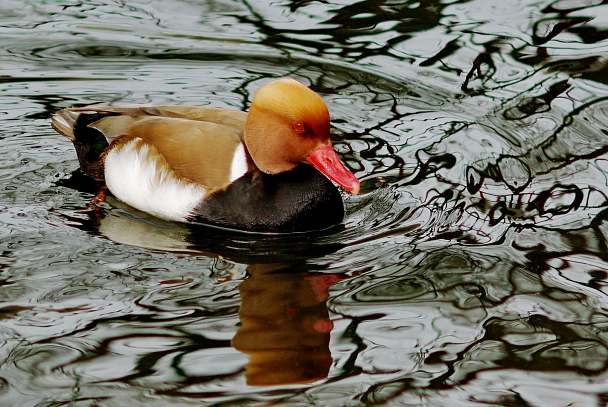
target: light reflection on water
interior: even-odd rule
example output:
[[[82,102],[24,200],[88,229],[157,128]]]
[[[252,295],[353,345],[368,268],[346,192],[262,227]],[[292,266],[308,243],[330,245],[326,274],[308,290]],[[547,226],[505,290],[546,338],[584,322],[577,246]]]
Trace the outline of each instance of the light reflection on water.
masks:
[[[607,115],[605,5],[601,2],[519,2],[517,7],[502,1],[428,2],[237,2],[8,2],[0,4],[1,65],[0,78],[0,284],[0,404],[14,406],[57,405],[421,405],[604,405],[608,401],[606,315]],[[72,146],[49,129],[49,115],[65,106],[95,104],[202,104],[246,110],[253,92],[264,82],[279,76],[294,76],[319,92],[330,106],[336,149],[362,180],[364,194],[345,197],[347,217],[343,228],[312,235],[265,237],[159,222],[113,201],[100,209],[89,206],[97,187],[79,175]]]

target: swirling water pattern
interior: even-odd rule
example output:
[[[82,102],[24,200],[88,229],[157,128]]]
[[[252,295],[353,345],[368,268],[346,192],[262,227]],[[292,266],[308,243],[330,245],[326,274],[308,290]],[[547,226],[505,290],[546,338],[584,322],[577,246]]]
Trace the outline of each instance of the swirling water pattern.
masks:
[[[607,327],[608,88],[606,19],[608,7],[605,1],[332,1],[88,1],[3,1],[0,5],[0,296],[0,404],[10,406],[320,405],[325,406],[401,405],[596,406],[608,404],[608,348]],[[253,92],[269,79],[285,75],[299,79],[320,93],[330,107],[336,149],[364,184],[361,196],[345,196],[347,215],[344,227],[319,234],[261,236],[160,222],[112,200],[99,209],[89,205],[98,188],[79,173],[71,144],[51,131],[48,117],[64,106],[96,104],[198,104],[247,110]]]

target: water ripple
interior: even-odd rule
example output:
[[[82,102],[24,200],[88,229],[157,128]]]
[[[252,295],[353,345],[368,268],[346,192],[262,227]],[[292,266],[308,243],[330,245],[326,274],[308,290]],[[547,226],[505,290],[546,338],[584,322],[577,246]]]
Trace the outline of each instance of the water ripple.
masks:
[[[335,3],[302,1],[256,2],[111,2],[73,3],[6,0],[0,6],[0,140],[0,283],[2,287],[0,310],[0,400],[7,405],[269,405],[468,405],[474,402],[496,405],[551,405],[567,400],[574,405],[600,405],[606,400],[608,259],[606,255],[607,172],[606,5],[600,1],[521,2],[515,7],[500,1]],[[49,128],[48,117],[64,106],[98,104],[197,104],[246,110],[258,86],[280,76],[292,76],[319,92],[332,114],[332,138],[340,156],[362,181],[362,195],[344,195],[347,215],[344,226],[316,234],[263,236],[158,221],[112,200],[99,209],[90,204],[98,188],[79,173],[72,147]]]

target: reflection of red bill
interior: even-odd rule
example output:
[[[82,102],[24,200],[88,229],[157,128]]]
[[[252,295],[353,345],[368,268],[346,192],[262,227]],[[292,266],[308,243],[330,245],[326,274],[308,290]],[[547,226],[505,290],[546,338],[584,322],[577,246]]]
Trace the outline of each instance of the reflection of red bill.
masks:
[[[321,333],[328,333],[332,331],[333,327],[334,326],[332,321],[328,319],[319,319],[312,324],[314,330]]]

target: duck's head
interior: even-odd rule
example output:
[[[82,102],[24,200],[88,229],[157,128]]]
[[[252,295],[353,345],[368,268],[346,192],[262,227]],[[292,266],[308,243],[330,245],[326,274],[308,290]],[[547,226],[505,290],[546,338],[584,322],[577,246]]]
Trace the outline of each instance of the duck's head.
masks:
[[[245,143],[254,163],[263,173],[274,174],[291,170],[301,163],[311,164],[327,177],[352,193],[358,193],[360,186],[358,179],[342,164],[332,146],[330,139],[330,120],[327,106],[319,95],[302,84],[292,79],[281,79],[262,86],[255,94],[246,123],[245,134]]]

